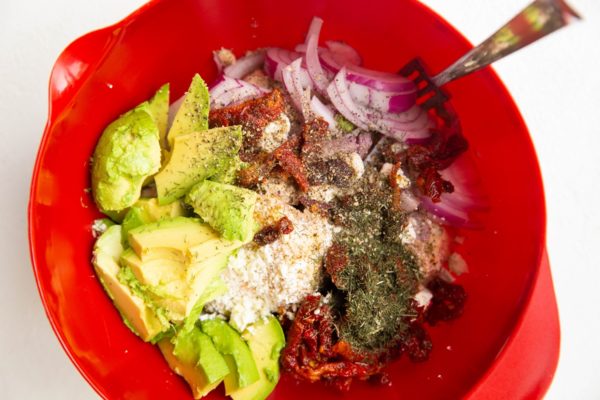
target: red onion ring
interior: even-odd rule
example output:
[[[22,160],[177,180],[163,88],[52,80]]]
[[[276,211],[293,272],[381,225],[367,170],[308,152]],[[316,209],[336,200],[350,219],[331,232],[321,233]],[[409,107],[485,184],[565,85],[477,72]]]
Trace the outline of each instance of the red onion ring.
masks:
[[[334,115],[333,111],[327,106],[320,101],[316,96],[313,96],[310,103],[310,108],[314,115],[321,118],[326,121],[329,125],[329,129],[335,130],[337,129],[336,124],[337,126]]]
[[[309,117],[310,109],[309,103],[310,101],[310,86],[304,87],[302,83],[302,69],[301,67],[302,59],[298,58],[286,67],[282,68],[282,76],[284,84],[296,108],[301,112],[305,119]]]
[[[240,79],[257,69],[262,65],[265,59],[265,51],[258,51],[247,55],[239,59],[234,63],[223,70],[224,74],[232,78]]]
[[[318,33],[308,36],[306,41],[307,47],[305,55],[307,69],[310,77],[314,83],[316,89],[322,96],[327,97],[327,87],[329,84],[329,80],[327,75],[320,64],[317,47],[318,43]]]
[[[357,66],[362,65],[362,58],[356,50],[352,47],[345,43],[341,41],[326,41],[325,44],[336,61],[343,66],[350,65],[355,65]]]
[[[211,104],[211,108],[219,108],[231,105],[257,97],[267,92],[267,91],[259,87],[239,79],[234,79],[224,75],[210,90]]]

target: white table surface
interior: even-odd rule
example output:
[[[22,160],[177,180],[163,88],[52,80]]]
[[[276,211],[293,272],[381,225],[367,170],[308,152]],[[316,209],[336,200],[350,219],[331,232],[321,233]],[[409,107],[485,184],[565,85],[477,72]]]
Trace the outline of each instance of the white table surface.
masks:
[[[519,106],[532,134],[538,153],[545,182],[548,213],[548,243],[562,326],[561,357],[555,379],[547,395],[547,399],[600,399],[600,266],[592,252],[600,246],[600,214],[598,202],[600,191],[600,6],[599,0],[571,0],[572,5],[586,17],[585,21],[568,28],[508,59],[500,62],[495,67]],[[30,264],[26,233],[26,210],[30,177],[37,148],[44,126],[47,108],[47,82],[51,67],[61,50],[71,41],[82,34],[114,22],[142,4],[143,0],[28,0],[0,0],[0,181],[3,185],[0,195],[0,392],[1,399],[94,399],[98,397],[71,364],[51,330],[38,295]],[[443,15],[472,41],[478,43],[526,4],[528,0],[422,0]]]

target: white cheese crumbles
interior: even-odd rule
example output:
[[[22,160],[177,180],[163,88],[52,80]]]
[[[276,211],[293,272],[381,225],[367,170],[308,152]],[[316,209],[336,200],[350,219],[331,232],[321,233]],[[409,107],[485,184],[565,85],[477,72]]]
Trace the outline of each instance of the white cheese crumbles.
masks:
[[[255,217],[261,226],[272,224],[285,215],[292,223],[294,228],[290,234],[283,235],[274,242],[263,246],[250,243],[240,249],[230,257],[228,264],[221,277],[228,287],[227,292],[207,305],[206,310],[228,316],[233,326],[242,331],[250,324],[266,316],[270,313],[284,310],[301,301],[305,296],[315,292],[318,286],[319,274],[322,258],[332,242],[333,226],[324,218],[308,211],[302,212],[284,203],[278,198],[271,196],[259,196],[255,210]]]

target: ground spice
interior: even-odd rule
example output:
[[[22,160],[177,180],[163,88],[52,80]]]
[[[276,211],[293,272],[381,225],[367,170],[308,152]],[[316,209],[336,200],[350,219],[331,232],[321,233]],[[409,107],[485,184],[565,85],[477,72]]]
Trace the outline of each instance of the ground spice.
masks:
[[[404,216],[391,208],[393,194],[393,190],[386,182],[374,184],[359,183],[359,189],[353,194],[342,199],[334,210],[334,219],[342,228],[335,238],[336,244],[330,249],[329,266],[326,259],[326,269],[329,273],[335,286],[342,291],[345,297],[344,310],[340,313],[342,317],[336,322],[341,340],[348,342],[354,350],[370,353],[383,351],[395,342],[406,327],[406,317],[414,314],[409,302],[416,291],[419,275],[419,268],[414,257],[397,238],[397,232],[402,226]]]

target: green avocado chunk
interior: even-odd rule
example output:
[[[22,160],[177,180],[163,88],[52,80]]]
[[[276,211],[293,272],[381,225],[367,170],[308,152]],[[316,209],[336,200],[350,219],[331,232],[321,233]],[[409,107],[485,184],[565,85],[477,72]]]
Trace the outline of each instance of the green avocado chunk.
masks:
[[[259,380],[248,386],[231,391],[229,394],[234,400],[265,400],[274,389],[279,379],[279,359],[281,350],[285,347],[285,337],[282,328],[277,319],[273,315],[267,318],[257,322],[247,328],[242,334],[242,338],[247,342],[257,367],[259,374]]]
[[[209,93],[207,85],[197,73],[193,78],[190,86],[185,96],[182,104],[175,116],[171,127],[168,133],[168,143],[171,149],[173,149],[174,141],[176,137],[194,132],[203,131],[208,129],[209,102]]]
[[[217,318],[206,320],[200,322],[200,327],[202,331],[210,337],[216,348],[224,357],[231,372],[225,379],[225,384],[226,394],[250,385],[259,380],[259,375],[257,367],[247,343],[242,338],[238,332],[225,321]]]
[[[123,247],[121,241],[121,227],[117,225],[112,225],[96,241],[93,251],[93,264],[98,277],[107,293],[119,311],[126,325],[144,341],[152,341],[156,336],[170,328],[170,324],[145,303],[144,299],[137,294],[127,285],[121,282],[118,277],[122,270],[119,264],[119,259],[123,252]]]
[[[141,291],[147,299],[165,311],[169,320],[177,324],[184,323],[189,326],[191,318],[197,318],[204,304],[225,290],[219,280],[220,273],[226,268],[229,255],[243,243],[224,240],[208,225],[195,218],[176,217],[140,226],[128,231],[128,242],[131,247],[121,253],[120,262],[123,267],[122,278],[131,278],[125,272],[130,273],[135,280],[127,279],[126,283],[131,284]]]
[[[161,151],[159,141],[159,131],[148,102],[144,102],[132,110],[122,115],[105,129],[97,144],[93,157],[92,174],[92,189],[95,201],[101,211],[120,211],[132,205],[140,198],[141,188],[146,178],[158,172],[161,162]]]
[[[230,372],[223,358],[215,348],[211,340],[197,328],[192,331],[183,333],[179,332],[173,339],[165,338],[158,342],[158,346],[171,369],[184,378],[191,388],[194,399],[200,399],[216,388],[223,379]]]
[[[167,131],[169,107],[169,84],[167,83],[160,88],[149,102],[150,111],[157,125],[159,133],[159,142],[162,149],[167,151]]]
[[[242,132],[240,126],[230,126],[195,132],[184,135],[177,136],[174,140],[170,157],[161,171],[155,175],[155,181],[160,204],[168,204],[184,196],[189,190],[195,184],[216,175],[220,175],[230,167],[231,160],[237,156],[242,144]]]
[[[254,211],[257,195],[254,191],[236,186],[205,180],[192,188],[187,195],[185,201],[194,208],[195,213],[221,234],[225,239],[246,242],[252,239],[255,230]]]
[[[122,234],[124,242],[127,240],[127,236],[129,231],[139,226],[150,223],[172,218],[179,216],[185,216],[185,210],[180,202],[174,202],[167,205],[159,205],[156,198],[139,199],[128,211],[123,220],[122,225]]]
[[[213,383],[221,380],[230,373],[229,369],[223,357],[215,347],[210,338],[197,327],[195,327],[189,331],[181,331],[171,340],[174,345],[174,349],[173,354],[183,362],[194,364],[202,368],[206,376],[208,383]]]

